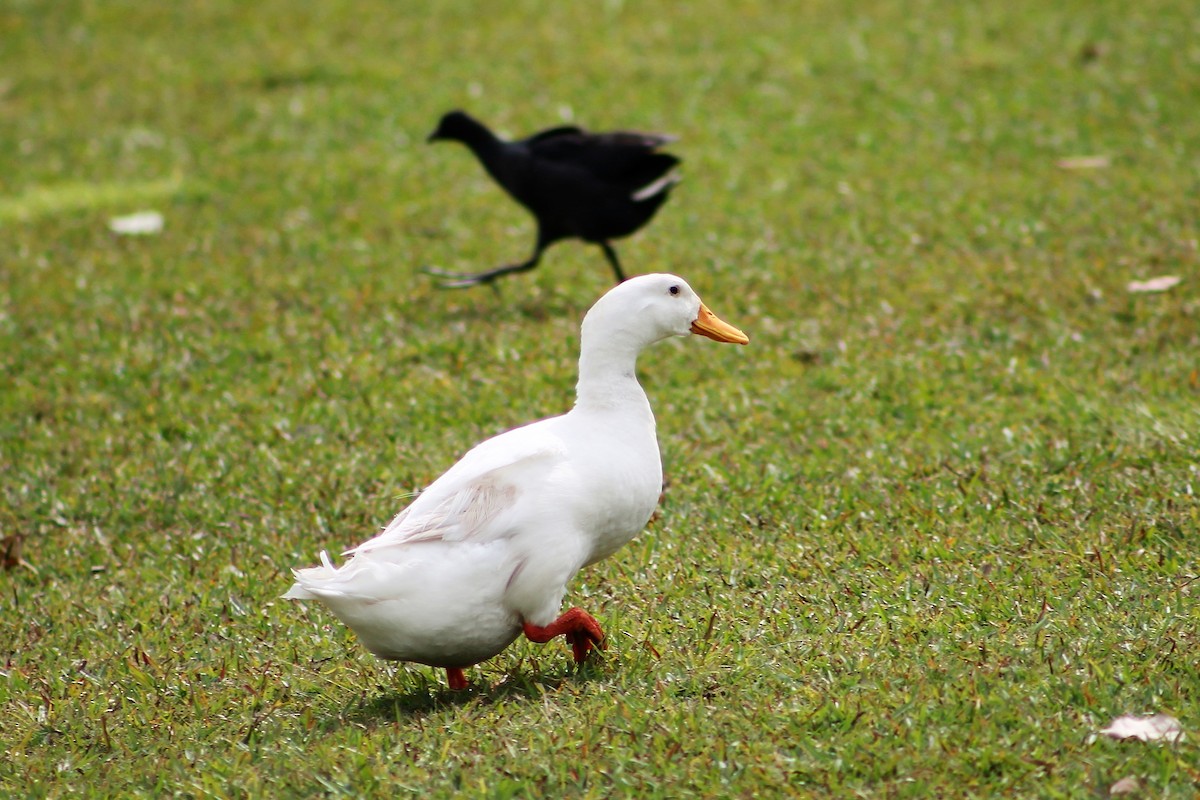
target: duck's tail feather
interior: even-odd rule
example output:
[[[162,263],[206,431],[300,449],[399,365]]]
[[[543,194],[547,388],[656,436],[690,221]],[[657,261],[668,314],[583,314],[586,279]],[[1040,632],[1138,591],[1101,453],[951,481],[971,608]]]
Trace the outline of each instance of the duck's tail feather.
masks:
[[[296,581],[290,589],[281,598],[286,599],[308,600],[319,599],[320,591],[319,586],[335,577],[338,571],[333,565],[326,551],[322,550],[320,554],[321,565],[305,569],[293,570]]]

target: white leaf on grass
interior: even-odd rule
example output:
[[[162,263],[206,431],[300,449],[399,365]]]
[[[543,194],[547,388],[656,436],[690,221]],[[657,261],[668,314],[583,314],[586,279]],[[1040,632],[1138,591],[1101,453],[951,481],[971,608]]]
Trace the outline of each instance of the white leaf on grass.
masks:
[[[1107,728],[1103,729],[1098,733],[1120,740],[1135,739],[1148,742],[1162,740],[1177,742],[1183,739],[1184,733],[1179,721],[1170,715],[1160,713],[1149,716],[1140,716],[1124,715],[1113,720]]]
[[[1115,782],[1109,789],[1109,796],[1119,796],[1139,793],[1141,787],[1139,781],[1134,777],[1128,776]]]
[[[1110,163],[1109,157],[1102,155],[1084,155],[1080,156],[1069,157],[1059,160],[1056,164],[1060,169],[1073,170],[1103,169],[1109,167]]]
[[[162,231],[164,223],[163,215],[155,211],[143,211],[129,215],[111,218],[109,222],[110,231],[122,235],[149,235],[156,234]]]
[[[1178,284],[1183,280],[1178,276],[1161,276],[1142,281],[1132,281],[1127,284],[1127,290],[1132,293],[1164,292]]]

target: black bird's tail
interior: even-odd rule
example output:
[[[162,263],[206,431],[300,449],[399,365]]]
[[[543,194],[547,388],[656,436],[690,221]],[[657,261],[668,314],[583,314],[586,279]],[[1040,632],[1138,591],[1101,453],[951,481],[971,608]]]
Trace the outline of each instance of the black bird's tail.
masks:
[[[671,189],[682,180],[681,176],[674,172],[669,172],[646,185],[631,194],[631,198],[638,203],[657,198],[664,200]]]

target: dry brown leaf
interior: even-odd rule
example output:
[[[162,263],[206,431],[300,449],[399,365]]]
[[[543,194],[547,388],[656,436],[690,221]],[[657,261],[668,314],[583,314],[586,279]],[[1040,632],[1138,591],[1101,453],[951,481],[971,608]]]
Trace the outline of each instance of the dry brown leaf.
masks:
[[[22,546],[24,537],[19,534],[11,534],[0,539],[0,566],[7,570],[11,570],[20,565]]]

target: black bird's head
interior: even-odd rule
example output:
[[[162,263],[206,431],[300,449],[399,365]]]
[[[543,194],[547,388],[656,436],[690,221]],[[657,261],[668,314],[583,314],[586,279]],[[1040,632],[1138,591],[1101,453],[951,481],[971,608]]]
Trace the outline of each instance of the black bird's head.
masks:
[[[427,138],[427,142],[433,142],[443,140],[465,141],[472,131],[479,127],[479,123],[469,116],[466,112],[459,110],[454,110],[443,115],[437,127]]]

